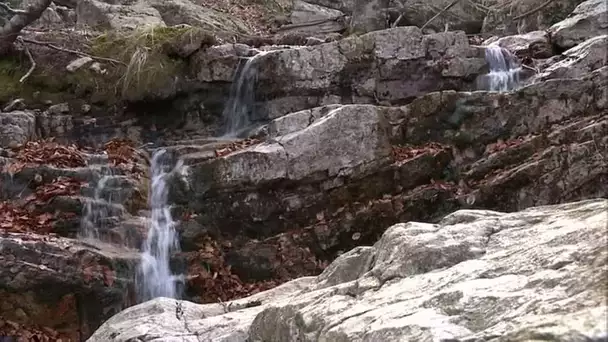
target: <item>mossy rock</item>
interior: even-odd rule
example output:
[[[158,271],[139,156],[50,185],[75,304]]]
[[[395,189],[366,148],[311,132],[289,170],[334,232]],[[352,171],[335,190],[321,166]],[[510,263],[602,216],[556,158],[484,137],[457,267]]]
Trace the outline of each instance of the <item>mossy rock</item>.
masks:
[[[89,46],[82,44],[79,50],[94,56],[106,59],[98,59],[106,73],[93,72],[88,66],[69,73],[65,68],[69,62],[78,57],[38,46],[30,48],[35,57],[37,65],[34,71],[22,84],[19,79],[28,72],[30,65],[29,59],[23,54],[0,59],[0,104],[8,102],[16,98],[24,98],[29,106],[35,107],[50,102],[54,103],[75,101],[86,102],[106,109],[119,103],[171,97],[177,92],[188,71],[187,54],[179,54],[184,51],[176,49],[185,47],[193,52],[202,46],[215,44],[213,35],[201,33],[192,28],[174,27],[155,27],[128,33],[115,32],[103,34],[93,39]],[[108,59],[117,61],[111,63]]]

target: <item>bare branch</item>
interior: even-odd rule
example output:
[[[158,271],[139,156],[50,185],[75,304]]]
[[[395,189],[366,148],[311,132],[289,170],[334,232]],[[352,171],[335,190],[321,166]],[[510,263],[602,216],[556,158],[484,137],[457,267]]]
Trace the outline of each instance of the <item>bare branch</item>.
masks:
[[[439,12],[425,23],[421,28],[421,30],[422,30],[428,26],[431,22],[444,13],[454,6],[454,5],[460,1],[461,0],[454,0],[442,10]]]
[[[96,56],[85,53],[80,51],[68,49],[66,48],[60,47],[48,42],[43,42],[26,38],[20,39],[24,42],[37,45],[45,46],[52,49],[59,51],[77,55],[83,57],[87,57],[91,58],[95,60],[104,61],[116,64],[126,65],[125,63],[115,59]]]
[[[23,45],[26,53],[31,63],[31,67],[30,68],[24,76],[20,78],[19,82],[22,83],[32,74],[36,67],[36,63],[28,47],[24,44]],[[22,37],[17,39],[22,42],[23,41]]]
[[[398,18],[396,20],[392,25],[392,28],[398,27],[397,26],[403,18],[405,14],[406,13],[402,11]]]
[[[526,17],[539,11],[547,6],[554,1],[552,0],[547,0],[546,2],[542,4],[538,7],[520,15],[513,18],[514,21],[516,21]]]
[[[9,6],[8,4],[1,2],[0,3],[0,9],[4,10],[6,12],[11,15],[22,14],[27,14],[27,11],[23,10],[14,9]]]

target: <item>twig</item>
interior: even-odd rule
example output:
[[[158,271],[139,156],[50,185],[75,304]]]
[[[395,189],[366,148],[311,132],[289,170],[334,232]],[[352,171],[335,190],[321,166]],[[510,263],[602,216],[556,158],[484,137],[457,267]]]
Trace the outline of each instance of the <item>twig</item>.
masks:
[[[105,61],[126,66],[126,63],[120,61],[115,59],[96,56],[88,54],[83,52],[60,47],[48,42],[43,42],[25,38],[22,38],[22,41],[25,42],[37,45],[45,46],[55,50],[73,54],[78,55],[82,57],[88,57],[97,60]]]
[[[525,13],[513,18],[514,21],[519,20],[528,16],[538,11],[539,11],[554,1],[552,0],[547,0],[547,1],[538,7]]]
[[[391,26],[393,28],[397,27],[397,26],[403,18],[405,13],[402,11],[399,16],[396,20]]]
[[[19,82],[22,83],[31,75],[36,67],[36,63],[27,45],[23,44],[23,39],[24,38],[20,37],[18,39],[23,45],[26,53],[31,63],[31,65],[29,69],[26,74],[22,77],[20,78]]]
[[[422,30],[428,26],[431,22],[441,15],[447,11],[457,3],[461,0],[454,0],[447,6],[426,22],[421,28],[421,30]]]
[[[11,8],[8,4],[1,2],[0,3],[0,9],[2,9],[6,12],[11,15],[22,14],[28,14],[28,12],[24,10],[20,10]]]
[[[540,73],[540,70],[524,64],[521,64],[521,66],[525,68],[533,71],[538,74]]]

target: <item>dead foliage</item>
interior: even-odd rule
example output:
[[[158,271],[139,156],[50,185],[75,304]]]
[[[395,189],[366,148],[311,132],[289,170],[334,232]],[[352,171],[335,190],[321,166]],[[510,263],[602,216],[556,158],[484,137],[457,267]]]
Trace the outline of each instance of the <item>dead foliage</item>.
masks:
[[[68,342],[75,341],[75,339],[48,327],[41,327],[34,325],[25,325],[9,320],[4,319],[0,316],[0,336],[9,338],[8,341],[15,342]]]
[[[44,165],[62,168],[69,168],[82,167],[86,165],[85,158],[79,149],[74,145],[63,145],[56,142],[52,138],[38,141],[31,141],[21,146],[14,148],[16,162],[11,163],[6,165],[3,171],[13,174],[18,172],[27,167]]]
[[[246,24],[247,24],[254,34],[262,34],[269,33],[269,18],[271,14],[271,9],[280,10],[280,5],[274,0],[261,1],[241,0],[195,0],[193,2],[204,7],[211,8],[219,12],[225,13],[237,18]]]
[[[104,145],[104,150],[107,154],[111,165],[133,174],[134,176],[138,176],[144,173],[144,170],[139,167],[136,162],[138,159],[136,155],[137,151],[134,142],[128,139],[118,139],[118,138],[110,141]]]
[[[449,149],[449,147],[435,142],[432,142],[422,146],[393,146],[392,154],[395,161],[406,161],[414,158],[420,155],[429,154],[435,156],[441,152],[445,151]]]
[[[513,147],[520,145],[522,143],[528,139],[525,137],[519,137],[514,139],[506,140],[498,139],[496,143],[490,144],[486,146],[486,153],[490,154],[494,153]]]
[[[239,150],[241,150],[254,145],[258,144],[262,142],[262,140],[253,138],[249,138],[244,140],[236,141],[221,147],[221,148],[215,150],[216,157],[220,157],[225,156]]]
[[[244,283],[237,275],[232,273],[230,266],[225,264],[221,247],[219,243],[208,237],[200,244],[200,249],[196,252],[185,253],[186,259],[189,265],[188,269],[189,275],[187,281],[188,288],[201,295],[199,299],[201,303],[214,303],[227,301],[245,297],[270,289],[279,285],[280,281],[267,281],[252,283]]]
[[[47,234],[53,232],[54,223],[58,220],[70,219],[76,217],[77,213],[65,212],[40,212],[38,209],[46,205],[52,199],[58,196],[68,196],[77,194],[80,190],[84,183],[76,180],[65,177],[60,177],[50,183],[44,184],[36,188],[33,193],[26,197],[23,203],[19,204],[15,201],[10,201],[0,202],[0,229],[16,232],[32,232],[40,234]]]

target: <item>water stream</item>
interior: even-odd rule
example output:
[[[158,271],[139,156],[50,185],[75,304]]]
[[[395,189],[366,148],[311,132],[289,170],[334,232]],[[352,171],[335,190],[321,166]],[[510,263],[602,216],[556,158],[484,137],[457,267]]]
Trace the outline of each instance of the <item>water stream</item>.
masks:
[[[140,266],[137,280],[140,300],[144,301],[158,297],[178,298],[178,285],[184,281],[182,276],[172,274],[170,260],[172,254],[179,251],[180,247],[175,229],[175,223],[172,218],[168,201],[168,193],[167,176],[181,167],[180,163],[167,173],[168,166],[165,149],[160,149],[154,152],[151,162],[151,182],[149,198],[149,205],[151,213],[147,237],[143,245]]]
[[[519,75],[522,69],[516,58],[507,50],[495,44],[489,44],[485,50],[485,58],[489,65],[490,71],[485,77],[485,84],[481,88],[492,91],[507,91],[515,89],[520,84]]]
[[[232,83],[228,102],[223,111],[224,127],[224,137],[228,138],[237,137],[251,125],[251,119],[254,115],[255,105],[255,91],[258,75],[257,61],[262,56],[268,53],[268,51],[259,51],[255,56],[244,59],[240,62],[235,75],[235,81]]]

